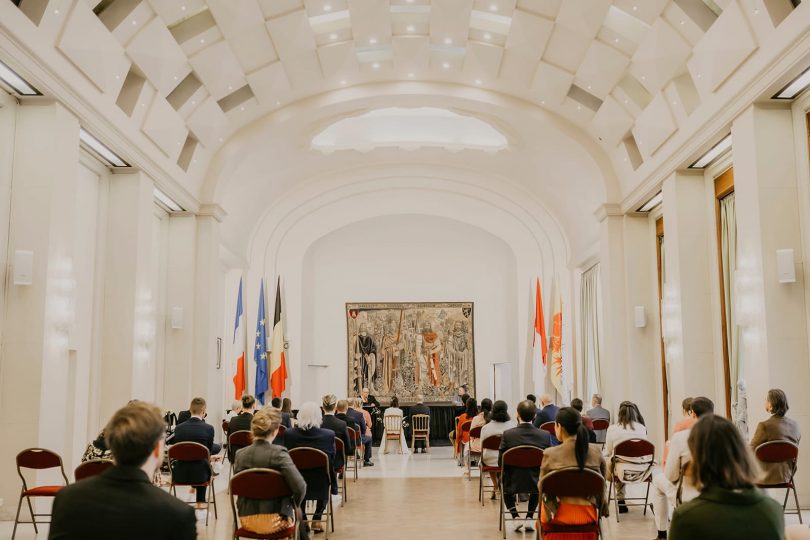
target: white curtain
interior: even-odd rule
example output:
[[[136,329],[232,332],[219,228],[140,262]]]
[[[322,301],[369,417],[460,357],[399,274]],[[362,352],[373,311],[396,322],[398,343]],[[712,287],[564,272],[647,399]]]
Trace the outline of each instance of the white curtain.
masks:
[[[732,412],[732,418],[743,434],[747,436],[747,412],[744,376],[740,357],[739,334],[736,317],[735,286],[735,278],[737,262],[737,236],[735,202],[735,196],[733,192],[720,200],[721,253],[723,274],[724,306],[726,325],[726,344],[728,352],[730,388],[726,389],[731,394]]]
[[[600,266],[598,263],[582,274],[581,281],[580,311],[581,317],[581,330],[585,387],[588,397],[601,391],[602,386],[600,348],[601,306]]]

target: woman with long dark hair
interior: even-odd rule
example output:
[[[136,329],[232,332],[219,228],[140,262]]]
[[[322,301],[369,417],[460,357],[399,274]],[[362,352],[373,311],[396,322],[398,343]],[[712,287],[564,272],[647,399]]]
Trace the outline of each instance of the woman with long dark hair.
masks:
[[[459,466],[463,465],[463,452],[464,444],[469,443],[469,432],[462,434],[461,427],[466,421],[472,421],[479,412],[476,399],[470,396],[465,403],[465,412],[460,416],[458,418],[455,431],[455,452],[458,458],[458,462]]]
[[[647,439],[647,431],[637,405],[629,401],[623,401],[619,407],[617,422],[609,427],[606,434],[605,455],[609,463],[613,459],[615,446],[624,441],[631,439]],[[652,458],[646,457],[639,458],[623,457],[621,461],[615,465],[613,472],[619,479],[625,478],[625,472],[632,476],[635,472],[645,471],[649,472],[649,468],[646,464]],[[617,481],[616,490],[619,512],[626,513],[629,509],[625,503],[625,484]],[[636,467],[633,462],[639,462],[640,466]]]
[[[557,439],[561,441],[560,445],[545,449],[540,474],[540,492],[542,493],[543,478],[554,471],[576,467],[580,470],[587,468],[605,476],[606,472],[606,463],[598,445],[590,444],[588,430],[583,423],[580,413],[572,407],[564,407],[558,412],[555,426]],[[597,521],[597,508],[605,508],[603,497],[588,499],[569,497],[558,499],[544,496],[541,504],[540,523],[548,523],[572,525],[584,525]],[[588,533],[567,533],[561,537],[570,540],[595,540],[595,535]],[[544,540],[554,540],[556,534],[543,534]]]
[[[477,427],[482,427],[489,421],[489,417],[491,413],[493,404],[491,399],[485,398],[481,401],[479,413],[473,418],[470,428],[471,430]],[[470,437],[470,452],[481,453],[481,445],[482,439],[478,437]],[[477,466],[474,462],[471,466]]]
[[[746,538],[761,540],[779,540],[784,538],[784,519],[781,506],[755,486],[757,470],[751,451],[746,445],[738,429],[728,419],[710,414],[702,416],[691,429],[688,442],[692,459],[689,473],[693,484],[701,491],[698,497],[679,506],[674,513],[669,532],[669,540],[683,540],[697,538],[717,540],[734,540]]]

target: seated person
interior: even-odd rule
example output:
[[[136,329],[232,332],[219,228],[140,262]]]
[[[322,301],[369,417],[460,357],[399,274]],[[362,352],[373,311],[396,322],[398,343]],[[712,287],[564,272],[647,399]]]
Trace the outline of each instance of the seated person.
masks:
[[[516,422],[509,417],[507,403],[503,400],[499,400],[494,402],[490,416],[490,421],[482,427],[481,436],[482,443],[490,436],[502,435],[505,431],[516,426]],[[482,460],[484,465],[493,467],[498,465],[498,461],[499,451],[484,449],[482,455]],[[490,475],[494,489],[491,497],[494,501],[497,495],[498,485],[498,478],[497,473],[491,472]]]
[[[570,406],[576,410],[580,413],[582,422],[584,426],[588,429],[589,433],[589,443],[595,443],[597,442],[592,419],[589,417],[583,414],[584,405],[582,400],[578,398],[573,398],[571,402]]]
[[[361,426],[362,442],[364,446],[364,466],[373,466],[372,457],[373,436],[372,433],[372,420],[369,412],[362,407],[362,402],[360,398],[353,398],[349,401],[354,404],[349,411],[354,411],[358,417],[362,417],[362,423],[358,421],[358,424]]]
[[[298,522],[300,538],[308,538],[308,534],[301,518],[301,504],[303,503],[307,487],[305,480],[292,461],[286,448],[272,444],[281,423],[281,411],[274,408],[258,411],[251,419],[251,429],[253,436],[253,443],[237,452],[234,468],[234,473],[253,468],[267,468],[279,471],[292,491],[292,496],[269,500],[254,499],[239,497],[237,501],[237,510],[242,528],[261,534],[268,534],[291,528]]]
[[[329,498],[331,484],[331,494],[338,495],[338,485],[334,467],[335,453],[335,433],[328,429],[320,428],[322,417],[321,408],[314,402],[304,402],[298,414],[298,426],[285,431],[284,444],[288,450],[303,447],[315,448],[326,453],[332,466],[329,469],[330,479],[325,478],[322,470],[305,470],[301,472],[307,486],[306,491],[306,500],[316,500],[316,507],[311,520],[317,522],[321,520]],[[319,532],[323,530],[321,523],[312,523],[312,531]]]
[[[353,437],[350,437],[349,428],[346,422],[335,415],[337,403],[337,399],[335,395],[330,394],[323,397],[322,404],[323,415],[321,425],[322,428],[332,430],[343,443],[344,447],[344,452],[335,454],[334,467],[337,471],[345,468],[344,454],[347,456],[355,451],[355,445]]]
[[[183,442],[195,442],[203,445],[208,449],[213,459],[221,450],[220,445],[214,443],[214,428],[204,421],[206,414],[206,403],[204,399],[196,396],[192,401],[190,406],[191,418],[176,427],[173,442],[175,444]],[[175,480],[182,483],[188,483],[205,482],[209,480],[211,472],[210,462],[205,461],[197,462],[177,462],[172,465],[172,475]],[[206,486],[196,487],[196,499],[198,508],[204,508],[206,501]]]
[[[620,404],[617,423],[610,426],[607,431],[605,449],[605,455],[609,463],[613,462],[615,446],[624,441],[635,438],[642,439],[647,439],[647,433],[646,426],[640,422],[637,407],[629,401],[625,401]],[[635,475],[635,474],[649,469],[649,457],[634,458],[630,457],[624,458],[614,466],[608,466],[608,481],[614,475],[619,479]],[[618,479],[616,485],[616,496],[618,501],[619,513],[625,513],[629,511],[625,503],[625,483]],[[634,463],[638,463],[637,467]]]
[[[580,470],[587,468],[605,476],[607,468],[599,446],[590,444],[588,431],[582,421],[579,411],[570,406],[559,410],[555,427],[557,439],[561,441],[560,445],[545,450],[540,473],[540,488],[542,492],[542,479],[554,471],[576,467]],[[551,523],[563,525],[582,525],[597,522],[597,508],[607,511],[607,504],[603,496],[588,499],[573,497],[564,497],[560,499],[544,496],[540,516],[541,523]],[[569,538],[567,534],[552,534],[543,534],[543,539],[552,540],[558,537]],[[588,536],[582,534],[574,537],[583,539]]]
[[[239,400],[235,400],[232,404],[231,408],[226,414],[224,420],[229,423],[231,419],[236,416],[242,412],[242,403],[241,399]]]
[[[115,457],[115,465],[103,473],[80,481],[62,489],[54,499],[51,526],[48,537],[57,540],[105,540],[112,537],[124,540],[192,540],[196,538],[196,517],[192,508],[150,482],[163,460],[166,425],[158,408],[144,402],[133,402],[117,411],[104,429],[106,441]]]
[[[482,427],[487,423],[492,410],[492,401],[488,398],[481,400],[480,413],[473,418],[470,428],[471,430],[477,427]],[[479,454],[481,453],[481,438],[477,437],[470,437],[470,451]],[[476,466],[476,464],[472,462],[472,466]]]
[[[674,425],[673,430],[673,434],[690,429],[697,420],[691,413],[691,404],[693,399],[690,397],[686,397],[682,402],[682,414],[683,418]],[[670,441],[666,441],[664,449],[662,462],[665,466],[668,457]]]
[[[503,483],[504,493],[502,494],[504,503],[514,519],[519,519],[519,514],[516,508],[516,494],[529,494],[528,509],[525,526],[527,532],[533,531],[533,516],[538,504],[538,486],[540,470],[536,469],[503,467]],[[535,446],[541,449],[545,449],[551,447],[551,438],[550,434],[535,427],[532,423],[535,417],[536,406],[531,402],[525,399],[517,407],[518,426],[503,432],[501,444],[499,451],[499,465],[502,466],[504,453],[511,448],[524,445]],[[524,523],[518,521],[514,531],[520,532],[524,527]]]
[[[476,398],[468,397],[465,407],[465,412],[459,417],[455,427],[455,452],[458,457],[458,464],[463,465],[463,460],[465,444],[469,443],[469,430],[463,433],[462,432],[462,427],[467,421],[471,422],[479,413]]]
[[[410,410],[411,421],[410,424],[413,429],[413,416],[418,415],[424,415],[431,416],[430,408],[424,404],[424,396],[420,394],[415,397],[417,402]],[[418,439],[414,441],[414,453],[419,453],[420,449],[424,453],[426,453],[425,441],[422,439]]]
[[[651,495],[650,499],[655,509],[655,518],[658,534],[657,538],[667,538],[667,531],[669,523],[669,509],[674,508],[681,471],[684,465],[694,461],[688,442],[692,428],[678,432],[673,435],[670,442],[670,455],[662,471],[653,472]],[[713,413],[714,405],[712,401],[705,397],[697,397],[692,400],[690,414],[697,420],[702,417]],[[691,482],[692,476],[687,474],[683,482],[681,500],[685,502],[690,500],[697,495],[696,485]]]
[[[603,397],[599,394],[594,394],[592,397],[592,408],[587,411],[586,415],[593,420],[605,420],[609,422],[611,417],[610,412],[602,406]],[[598,443],[605,443],[606,430],[599,430],[595,432]]]
[[[253,417],[252,412],[255,406],[255,397],[248,395],[244,395],[240,403],[240,410],[239,414],[233,417],[229,423],[227,433],[228,439],[234,433],[238,431],[250,431],[251,427],[251,421]],[[233,445],[232,448],[229,444],[228,453],[228,458],[231,463],[234,463],[235,455],[236,451],[244,447],[239,445]]]
[[[556,421],[556,416],[560,408],[555,404],[554,404],[549,394],[543,394],[540,399],[541,407],[536,413],[533,423],[535,427],[540,428],[543,424]],[[551,437],[552,445],[556,445],[560,443],[553,434]]]
[[[103,429],[94,440],[87,447],[81,459],[82,463],[87,461],[100,459],[107,460],[112,460],[112,453],[106,443]]]
[[[371,395],[368,388],[364,388],[361,390],[361,394],[362,406],[365,408],[380,408],[381,406],[375,396]]]
[[[712,539],[717,540],[754,539],[761,540],[781,540],[784,536],[785,523],[781,505],[756,487],[756,466],[739,431],[728,419],[712,414],[701,415],[689,432],[688,445],[692,460],[689,474],[692,485],[700,486],[700,495],[675,509],[669,533],[670,540]]]
[[[353,417],[348,414],[348,400],[338,400],[335,410],[334,417],[346,423],[347,427],[347,434],[350,445],[345,448],[347,457],[354,455],[357,450],[357,443],[355,437],[355,430],[359,430],[359,426]]]
[[[781,389],[772,389],[768,391],[765,406],[766,411],[772,416],[768,419],[758,424],[750,445],[753,451],[762,443],[778,440],[785,440],[798,445],[801,437],[799,426],[796,421],[785,416],[789,408],[786,394]],[[762,473],[759,482],[765,484],[777,484],[790,482],[792,467],[789,462],[775,463],[767,463],[759,462]]]
[[[291,399],[287,398],[283,398],[281,408],[282,416],[282,420],[281,425],[288,429],[293,427],[292,418],[293,416]]]

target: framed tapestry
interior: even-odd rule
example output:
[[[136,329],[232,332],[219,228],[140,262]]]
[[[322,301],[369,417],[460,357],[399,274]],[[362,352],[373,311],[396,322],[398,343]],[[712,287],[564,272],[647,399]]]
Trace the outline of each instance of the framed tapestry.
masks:
[[[419,393],[429,402],[451,401],[457,394],[457,387],[466,383],[470,395],[475,395],[474,312],[472,302],[426,302],[420,303],[346,303],[348,371],[348,394],[356,397],[365,386],[379,399],[388,400],[396,395],[402,402],[412,402]]]

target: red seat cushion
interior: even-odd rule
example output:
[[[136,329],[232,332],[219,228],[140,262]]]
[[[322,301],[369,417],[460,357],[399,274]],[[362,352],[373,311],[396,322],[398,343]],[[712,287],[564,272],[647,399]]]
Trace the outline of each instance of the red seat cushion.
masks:
[[[343,474],[344,472],[344,467],[339,467],[341,468],[336,469],[336,473],[339,474]]]
[[[268,540],[280,540],[295,537],[295,527],[292,527],[285,530],[272,534],[261,534],[250,531],[244,528],[239,528],[234,535],[241,538],[261,539]]]
[[[485,472],[500,472],[502,468],[495,466],[483,466],[482,469]]]
[[[29,489],[24,492],[24,495],[29,497],[44,496],[54,496],[61,490],[66,486],[40,486]]]

